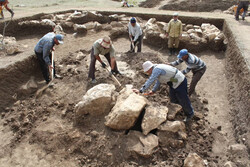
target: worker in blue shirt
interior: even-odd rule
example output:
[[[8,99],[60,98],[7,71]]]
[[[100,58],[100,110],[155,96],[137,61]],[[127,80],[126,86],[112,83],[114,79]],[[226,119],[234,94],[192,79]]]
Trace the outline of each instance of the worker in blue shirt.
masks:
[[[150,77],[142,87],[140,90],[133,89],[135,90],[133,91],[137,93],[141,93],[145,92],[155,81],[155,84],[152,90],[148,94],[148,95],[152,95],[157,91],[161,84],[168,84],[170,88],[170,99],[172,103],[175,103],[181,105],[186,117],[183,122],[189,122],[192,118],[194,115],[193,107],[192,106],[190,100],[188,96],[187,87],[187,80],[185,76],[176,68],[169,65],[161,64],[154,64],[150,61],[146,61],[143,65],[144,72],[151,76]]]
[[[41,38],[35,47],[34,51],[37,56],[42,72],[44,78],[47,84],[50,82],[49,74],[49,70],[50,72],[53,68],[54,72],[55,78],[61,78],[60,76],[55,74],[55,69],[52,65],[51,58],[51,51],[52,51],[55,44],[57,45],[62,44],[63,44],[63,35],[59,34],[56,34],[52,32],[48,33]]]

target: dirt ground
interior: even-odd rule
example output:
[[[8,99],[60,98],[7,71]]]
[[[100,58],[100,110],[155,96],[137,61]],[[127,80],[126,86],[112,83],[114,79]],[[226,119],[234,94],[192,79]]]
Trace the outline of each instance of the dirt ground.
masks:
[[[170,149],[163,147],[150,159],[138,158],[133,157],[125,151],[127,139],[125,132],[112,131],[104,126],[104,116],[94,118],[87,116],[80,125],[74,126],[74,115],[73,110],[75,105],[92,85],[87,82],[87,76],[89,61],[89,52],[92,45],[95,40],[103,36],[108,34],[108,32],[103,31],[98,33],[91,32],[85,37],[75,39],[71,34],[67,34],[65,44],[56,48],[56,66],[58,66],[58,73],[64,77],[62,80],[55,80],[55,85],[53,89],[48,89],[42,97],[36,99],[33,93],[23,99],[18,100],[15,104],[6,111],[1,113],[0,130],[0,166],[98,166],[181,166],[184,160],[189,152],[195,152],[208,161],[209,166],[223,166],[225,162],[229,160],[226,150],[228,146],[235,143],[235,138],[233,132],[232,117],[230,114],[230,103],[228,100],[228,80],[226,76],[225,52],[217,53],[209,51],[196,54],[205,61],[208,67],[204,76],[197,86],[196,93],[191,99],[196,115],[193,123],[191,127],[187,128],[188,136],[188,140],[185,144],[184,148]],[[121,71],[124,75],[118,77],[122,84],[133,84],[137,89],[146,81],[146,77],[137,71],[141,69],[142,62],[146,60],[151,60],[158,63],[161,61],[155,56],[159,48],[143,45],[143,54],[125,54],[129,49],[129,43],[127,39],[123,37],[114,41],[115,48],[119,48],[117,55],[118,65]],[[41,1],[37,8],[30,3],[31,8],[26,14],[40,11],[47,10],[56,6],[60,9],[71,5],[66,2],[61,5],[52,4],[55,3],[61,4],[61,1],[51,3],[48,7]],[[157,95],[148,98],[160,105],[167,105],[169,101],[167,97],[167,86],[163,86]],[[98,83],[113,83],[106,72],[99,66],[96,74]],[[24,44],[28,43],[28,50],[31,50],[40,36],[31,36],[32,40],[28,37],[17,40]],[[105,7],[102,2],[90,1],[75,1],[77,6],[86,2],[88,7],[94,4],[100,5],[100,8]],[[167,49],[159,52],[161,58],[168,62],[172,61],[177,57],[171,57],[167,56]],[[75,60],[78,52],[85,54],[83,60]],[[18,7],[17,13],[21,13],[28,7]],[[180,120],[184,119],[182,113],[176,117]],[[114,2],[117,8],[112,10],[120,10],[118,3]],[[42,81],[42,78],[36,76],[36,81]],[[192,75],[188,73],[188,80],[190,81]],[[178,68],[183,69],[186,65],[182,65]],[[136,79],[131,78],[134,74]],[[247,25],[243,28],[247,30]],[[20,1],[14,2],[20,4]],[[127,70],[129,66],[130,71]]]
[[[174,11],[178,10],[182,11],[201,12],[208,12],[212,11],[217,10],[223,11],[236,4],[236,1],[232,1],[228,0],[224,1],[220,0],[202,0],[204,1],[198,0],[190,0],[186,1],[180,0],[148,0],[143,2],[138,6],[148,8],[152,8],[154,7],[163,10],[174,10]]]

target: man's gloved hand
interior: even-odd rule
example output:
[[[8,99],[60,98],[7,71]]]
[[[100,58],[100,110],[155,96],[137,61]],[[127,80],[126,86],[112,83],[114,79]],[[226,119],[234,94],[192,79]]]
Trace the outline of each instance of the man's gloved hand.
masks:
[[[106,68],[107,65],[103,62],[101,64],[103,68]]]

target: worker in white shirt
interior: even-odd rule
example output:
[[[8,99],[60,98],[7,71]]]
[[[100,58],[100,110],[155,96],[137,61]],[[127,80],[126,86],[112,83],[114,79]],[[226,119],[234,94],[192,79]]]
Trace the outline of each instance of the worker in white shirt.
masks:
[[[137,46],[138,47],[137,52],[141,52],[142,41],[143,37],[143,33],[141,28],[139,24],[137,23],[135,18],[133,16],[130,20],[130,21],[128,25],[129,36],[131,43],[131,47],[130,52],[135,52],[135,46]]]

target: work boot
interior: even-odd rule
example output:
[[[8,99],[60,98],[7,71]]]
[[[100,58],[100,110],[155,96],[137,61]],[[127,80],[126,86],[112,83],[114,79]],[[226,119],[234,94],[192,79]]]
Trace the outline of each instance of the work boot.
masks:
[[[238,21],[239,21],[239,17],[235,17],[235,20]]]
[[[173,48],[169,48],[169,56],[171,56],[173,51]]]
[[[176,48],[173,48],[173,53],[171,54],[176,55]]]
[[[57,74],[56,74],[53,76],[57,79],[62,79],[63,77]]]
[[[194,114],[190,115],[192,116],[186,116],[184,120],[182,121],[185,123],[189,123],[192,119],[194,116]]]
[[[245,19],[245,17],[242,17],[243,22]]]
[[[91,82],[93,84],[97,83],[97,80],[96,79],[92,79]]]

